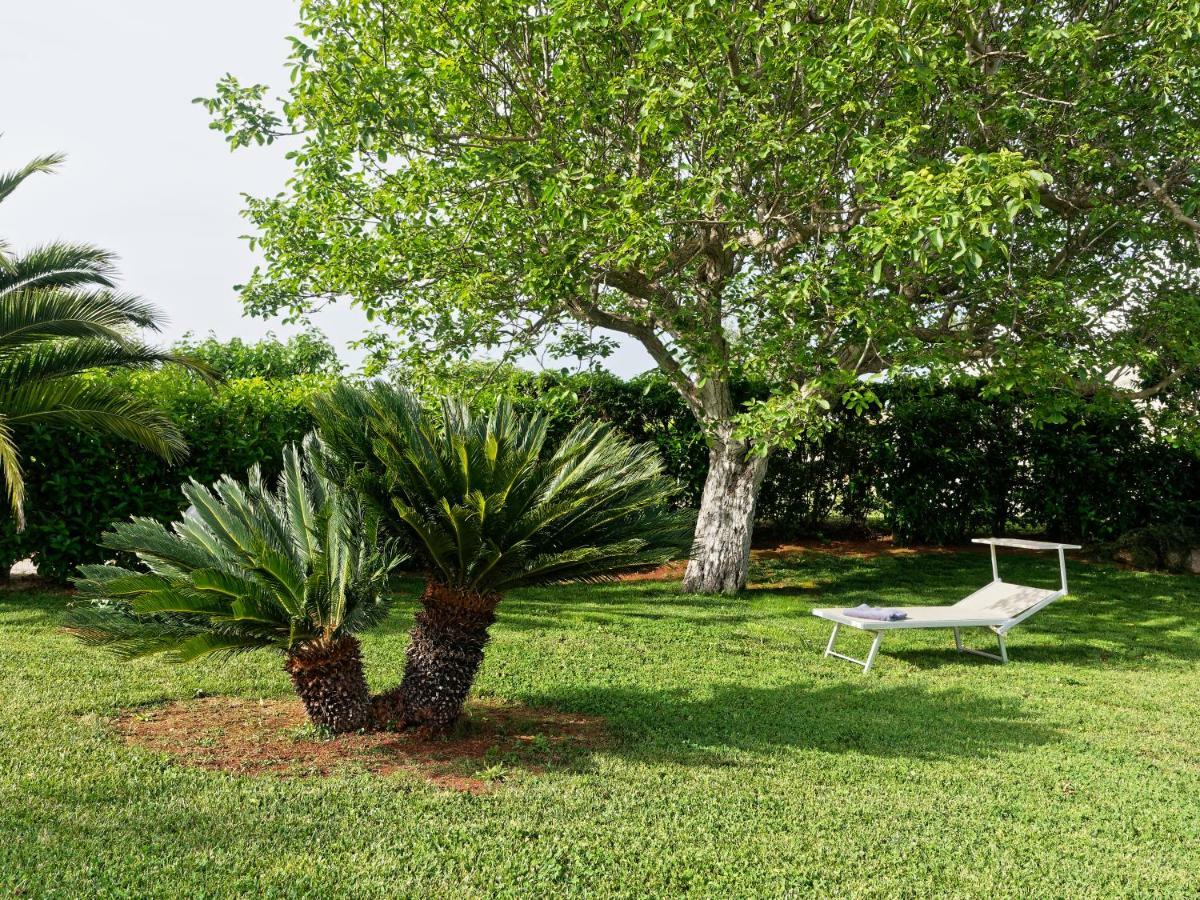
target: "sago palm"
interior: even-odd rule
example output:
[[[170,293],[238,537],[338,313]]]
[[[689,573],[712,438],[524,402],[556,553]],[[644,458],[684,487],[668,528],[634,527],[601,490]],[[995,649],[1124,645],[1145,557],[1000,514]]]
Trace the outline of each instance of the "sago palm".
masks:
[[[510,588],[559,582],[600,580],[616,570],[660,564],[677,557],[690,546],[694,515],[670,506],[676,490],[653,449],[634,444],[603,424],[581,423],[559,442],[548,442],[545,418],[519,414],[502,401],[488,415],[474,416],[461,402],[445,401],[439,415],[430,414],[404,389],[378,384],[364,391],[344,386],[316,405],[317,418],[339,478],[373,499],[391,533],[405,540],[426,574],[426,586],[411,634],[402,684],[376,699],[376,716],[397,725],[444,731],[456,721],[481,663],[497,606]]]
[[[19,524],[23,521],[24,484],[17,433],[22,425],[37,422],[61,423],[115,434],[135,442],[170,460],[178,459],[187,451],[182,437],[164,413],[102,378],[83,377],[88,371],[114,367],[141,368],[169,361],[196,366],[173,354],[147,346],[134,338],[138,329],[157,329],[160,320],[154,308],[140,300],[114,292],[112,255],[91,246],[56,242],[16,254],[0,241],[0,477],[5,485],[10,506]],[[59,156],[40,157],[16,172],[0,174],[0,203],[32,174],[51,171],[60,160]]]
[[[370,725],[371,705],[356,634],[382,620],[388,609],[387,579],[399,560],[388,543],[378,541],[377,515],[328,480],[313,462],[320,443],[310,436],[303,454],[292,446],[284,452],[282,474],[273,490],[254,467],[245,485],[224,476],[211,490],[193,481],[183,490],[192,507],[169,529],[154,520],[136,519],[117,525],[102,541],[111,550],[136,556],[146,568],[143,572],[110,565],[83,566],[77,584],[90,601],[74,610],[67,626],[86,643],[105,646],[127,657],[165,652],[178,661],[264,649],[282,651],[289,676],[312,722],[339,733]]]

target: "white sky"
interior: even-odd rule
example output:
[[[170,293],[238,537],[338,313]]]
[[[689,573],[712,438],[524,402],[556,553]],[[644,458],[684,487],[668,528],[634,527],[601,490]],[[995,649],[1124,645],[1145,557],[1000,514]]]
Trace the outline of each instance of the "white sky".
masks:
[[[211,93],[216,80],[228,70],[246,82],[264,82],[279,90],[286,85],[285,57],[296,14],[295,0],[212,0],[203,4],[140,0],[42,0],[38,3],[0,0],[0,168],[8,171],[43,153],[63,151],[68,159],[57,175],[34,177],[0,206],[0,234],[18,249],[59,238],[93,243],[119,254],[123,288],[155,302],[169,316],[168,341],[188,331],[255,338],[271,330],[284,335],[292,330],[280,323],[245,318],[233,286],[245,280],[255,262],[243,239],[249,225],[240,216],[241,194],[264,195],[280,191],[289,171],[281,147],[253,148],[231,153],[220,134],[209,130],[207,112],[190,100]],[[347,305],[337,305],[314,318],[352,364],[358,357],[344,346],[364,331],[364,317]],[[626,346],[610,360],[610,368],[625,376],[650,368],[651,362],[640,347]]]

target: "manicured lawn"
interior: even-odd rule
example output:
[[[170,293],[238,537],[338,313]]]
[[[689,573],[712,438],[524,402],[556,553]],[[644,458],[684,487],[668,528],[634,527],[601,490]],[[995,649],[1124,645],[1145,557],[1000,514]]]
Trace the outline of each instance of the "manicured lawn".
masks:
[[[104,720],[122,709],[206,692],[249,698],[286,696],[289,687],[275,657],[249,655],[225,668],[118,662],[56,631],[63,596],[0,593],[0,891],[45,895],[480,896],[599,895],[798,896],[1196,896],[1200,863],[1200,580],[1071,565],[1073,594],[1012,633],[1010,667],[954,654],[948,631],[889,638],[872,675],[821,655],[828,628],[808,614],[811,606],[952,601],[990,577],[986,557],[968,553],[863,560],[809,553],[756,564],[751,592],[738,600],[683,596],[674,583],[527,590],[506,601],[478,684],[480,695],[605,718],[609,742],[542,773],[519,770],[480,796],[438,789],[405,774],[382,778],[349,772],[322,779],[247,777],[189,769],[115,741]],[[381,686],[400,672],[408,609],[365,642],[370,676]],[[1011,558],[1003,572],[1012,579],[1042,584],[1056,576],[1050,557]]]

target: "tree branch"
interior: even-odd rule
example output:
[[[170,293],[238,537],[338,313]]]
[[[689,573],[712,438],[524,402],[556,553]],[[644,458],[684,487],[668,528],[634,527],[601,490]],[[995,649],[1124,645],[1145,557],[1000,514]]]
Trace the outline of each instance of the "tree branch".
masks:
[[[658,365],[698,419],[705,422],[709,417],[699,388],[652,327],[604,310],[593,302],[578,299],[570,302],[571,311],[592,325],[628,335],[639,341]]]

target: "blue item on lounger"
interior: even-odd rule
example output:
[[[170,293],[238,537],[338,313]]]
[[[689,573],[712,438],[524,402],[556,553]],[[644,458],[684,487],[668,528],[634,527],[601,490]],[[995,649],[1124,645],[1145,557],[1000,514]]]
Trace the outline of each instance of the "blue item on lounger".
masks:
[[[899,621],[907,618],[907,614],[900,609],[873,607],[866,604],[862,604],[857,607],[844,610],[844,615],[868,620],[885,621]]]

